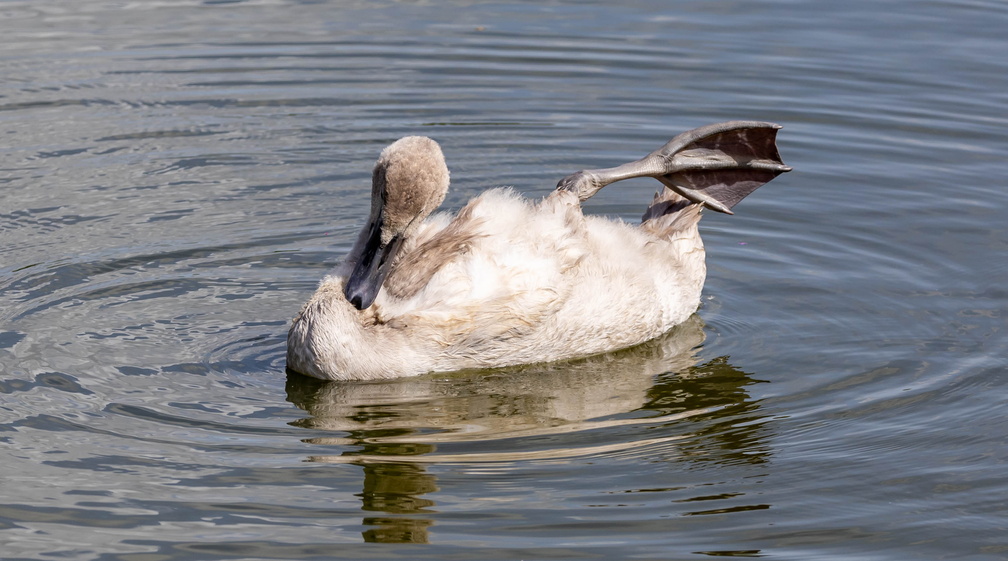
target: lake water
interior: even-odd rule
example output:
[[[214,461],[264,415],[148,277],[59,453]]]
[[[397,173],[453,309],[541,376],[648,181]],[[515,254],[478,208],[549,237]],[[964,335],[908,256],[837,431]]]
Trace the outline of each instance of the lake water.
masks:
[[[1008,4],[991,0],[804,2],[365,2],[0,1],[0,550],[4,559],[186,560],[191,559],[661,559],[735,557],[800,560],[1005,559],[1008,548]],[[731,118],[778,121],[780,153],[796,170],[763,187],[727,216],[708,213],[702,223],[710,273],[699,314],[661,340],[627,351],[571,364],[430,376],[385,383],[333,385],[285,373],[286,328],[325,271],[349,248],[369,206],[369,170],[382,147],[402,135],[426,134],[441,142],[454,175],[446,207],[454,209],[487,186],[510,185],[536,199],[573,171],[635,160],[686,129]],[[585,206],[591,212],[637,221],[658,183],[637,179],[602,191]]]

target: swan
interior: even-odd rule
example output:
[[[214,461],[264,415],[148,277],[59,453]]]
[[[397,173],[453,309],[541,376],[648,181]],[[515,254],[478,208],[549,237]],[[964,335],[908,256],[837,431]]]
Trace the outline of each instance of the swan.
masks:
[[[288,334],[287,367],[297,373],[327,380],[377,380],[467,369],[491,368],[580,358],[629,347],[654,339],[688,319],[698,308],[706,273],[704,248],[697,226],[703,207],[730,214],[733,206],[755,189],[791,168],[782,163],[776,144],[777,124],[752,121],[729,121],[686,131],[640,160],[611,168],[580,171],[562,179],[555,190],[539,201],[529,201],[508,188],[489,189],[472,199],[453,216],[436,212],[449,187],[449,172],[439,144],[427,137],[407,136],[383,149],[373,169],[370,217],[345,259],[325,276],[293,321]],[[583,214],[580,204],[609,183],[635,177],[653,177],[664,185],[647,208],[639,225]]]

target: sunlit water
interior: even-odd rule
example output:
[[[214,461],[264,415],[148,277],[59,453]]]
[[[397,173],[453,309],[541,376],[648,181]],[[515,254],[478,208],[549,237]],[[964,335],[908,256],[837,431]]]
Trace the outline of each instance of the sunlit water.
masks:
[[[691,559],[717,555],[782,559],[1001,559],[1008,555],[1008,420],[1006,416],[1008,273],[1008,7],[1002,2],[639,2],[635,3],[131,2],[0,2],[0,547],[3,559]],[[689,323],[647,346],[581,362],[489,372],[465,372],[370,384],[330,384],[284,373],[286,326],[326,270],[348,249],[367,209],[370,166],[382,147],[401,135],[422,133],[440,140],[452,169],[451,209],[488,186],[509,185],[538,198],[569,172],[636,159],[687,128],[734,118],[779,121],[781,153],[796,170],[755,192],[731,217],[709,214],[702,223],[710,270],[703,307]],[[588,203],[588,211],[637,221],[657,183],[633,181],[606,189]]]

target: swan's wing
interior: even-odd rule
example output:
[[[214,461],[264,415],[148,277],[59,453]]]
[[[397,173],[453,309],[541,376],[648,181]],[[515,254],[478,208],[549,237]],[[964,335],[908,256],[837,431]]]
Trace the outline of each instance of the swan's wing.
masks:
[[[383,286],[387,294],[395,299],[404,300],[411,298],[425,288],[433,277],[443,268],[467,253],[470,247],[480,238],[484,236],[479,227],[479,219],[474,219],[466,206],[446,225],[440,224],[432,226],[421,232],[416,244],[404,249],[402,257],[394,264]]]
[[[556,189],[575,192],[581,201],[588,199],[604,186],[620,180],[636,177],[653,177],[692,202],[701,203],[715,210],[731,214],[731,207],[764,183],[791,169],[782,162],[776,144],[776,135],[781,126],[771,123],[751,121],[730,121],[697,128],[678,135],[663,146],[642,159],[612,168],[579,171],[561,180]]]
[[[584,218],[575,197],[566,194],[567,201],[533,204],[510,190],[490,190],[473,199],[447,227],[422,243],[393,269],[386,283],[389,298],[379,298],[381,321],[394,326],[409,326],[422,337],[440,343],[448,355],[481,357],[496,356],[514,346],[514,341],[532,332],[563,304],[572,287],[564,275],[579,263],[587,251],[583,228]]]

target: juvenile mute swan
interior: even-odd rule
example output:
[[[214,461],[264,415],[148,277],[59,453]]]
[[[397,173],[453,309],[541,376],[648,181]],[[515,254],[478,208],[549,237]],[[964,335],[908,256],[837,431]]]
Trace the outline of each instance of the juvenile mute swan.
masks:
[[[430,138],[413,136],[396,141],[381,152],[373,170],[370,218],[344,261],[328,274],[294,320],[288,335],[287,365],[292,371],[327,380],[361,380],[395,378],[435,371],[498,367],[583,357],[637,345],[665,333],[697,310],[706,273],[704,248],[697,228],[703,206],[731,214],[731,207],[761,185],[791,169],[782,163],[775,142],[778,124],[734,120],[685,132],[640,160],[612,168],[581,171],[562,179],[555,190],[539,202],[530,202],[506,188],[491,189],[474,198],[455,215],[431,214],[445,198],[450,177],[440,146]],[[646,175],[664,184],[637,226],[583,214],[580,204],[610,182]]]

